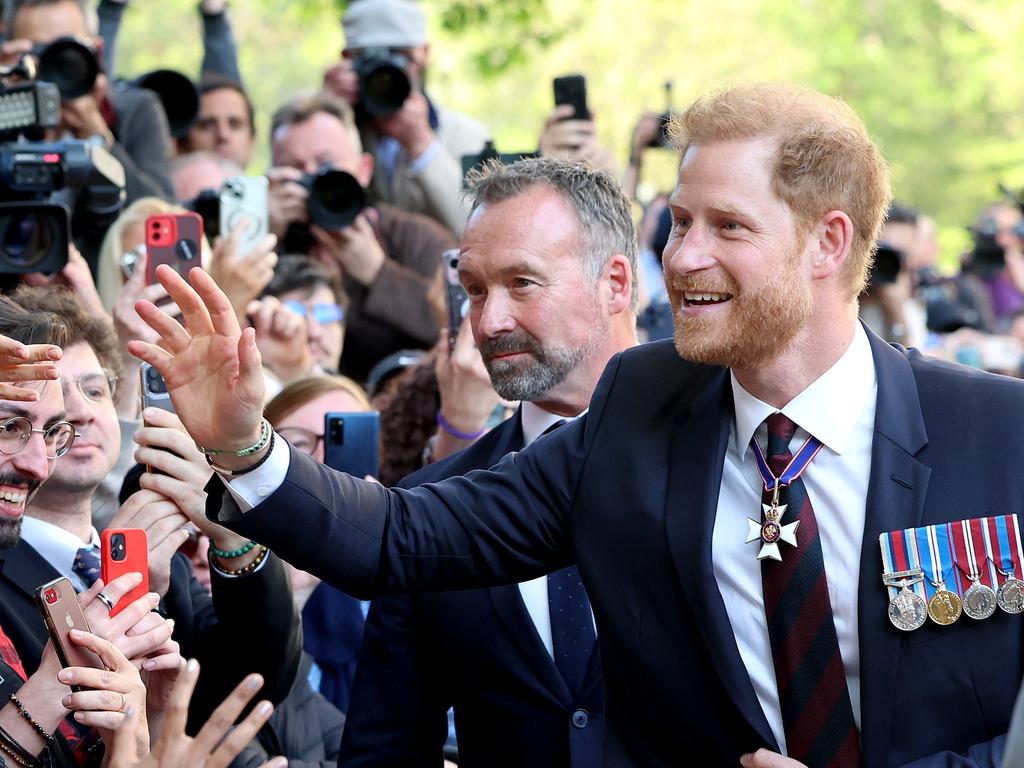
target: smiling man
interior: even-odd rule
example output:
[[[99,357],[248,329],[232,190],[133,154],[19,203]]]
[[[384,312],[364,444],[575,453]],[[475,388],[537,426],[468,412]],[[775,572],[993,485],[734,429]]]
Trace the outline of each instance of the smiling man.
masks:
[[[832,766],[998,766],[1024,662],[1023,604],[965,602],[972,619],[925,611],[926,597],[949,605],[969,580],[1019,596],[1022,567],[1015,515],[1024,514],[1024,383],[929,359],[881,341],[857,321],[857,304],[890,194],[886,164],[860,119],[840,101],[796,86],[755,83],[704,96],[674,120],[682,161],[671,203],[673,227],[663,258],[675,315],[677,344],[653,342],[612,358],[584,415],[488,470],[408,490],[386,489],[319,466],[261,430],[262,377],[251,331],[241,334],[216,286],[196,269],[192,289],[167,269],[160,276],[187,316],[191,334],[150,304],[139,311],[163,338],[163,348],[134,342],[131,349],[162,369],[185,425],[199,444],[242,453],[217,455],[228,490],[207,509],[210,516],[273,546],[288,560],[361,598],[402,590],[424,591],[522,581],[577,563],[593,607],[606,687],[607,714],[604,766]],[[927,545],[894,571],[888,544],[910,528],[928,540],[972,529],[959,523],[984,515],[1003,526],[1003,547],[983,573],[969,558]],[[974,562],[988,562],[979,528]]]

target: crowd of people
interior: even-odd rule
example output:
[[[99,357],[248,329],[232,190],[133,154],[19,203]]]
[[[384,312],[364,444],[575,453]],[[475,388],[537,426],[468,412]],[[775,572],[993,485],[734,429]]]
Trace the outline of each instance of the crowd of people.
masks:
[[[416,0],[352,0],[341,19],[345,49],[323,76],[280,105],[254,105],[238,70],[238,45],[224,0],[199,2],[204,52],[194,114],[183,120],[165,94],[117,78],[116,40],[127,0],[17,0],[6,5],[0,63],[8,67],[64,37],[83,42],[99,66],[88,93],[62,97],[59,122],[33,138],[84,141],[123,168],[123,208],[107,222],[71,220],[67,258],[58,271],[21,273],[4,250],[0,320],[0,766],[573,766],[1024,766],[1024,733],[1007,735],[1024,668],[1024,559],[1017,517],[1024,503],[1017,465],[1024,356],[1024,201],[1007,192],[980,212],[955,275],[941,267],[935,220],[892,197],[886,165],[858,116],[835,99],[800,87],[757,83],[705,95],[676,116],[641,115],[622,165],[571,105],[556,105],[542,123],[533,156],[497,162],[485,122],[439,105],[425,87],[431,54],[424,11]],[[207,226],[190,271],[151,264],[151,218],[195,211]],[[327,426],[329,415],[379,414],[373,476],[351,477],[331,456],[345,441]],[[143,530],[146,571],[104,579],[106,530]],[[40,612],[41,588],[66,579],[87,622],[61,638]],[[648,200],[637,199],[650,151],[678,153],[678,185]],[[256,214],[224,227],[215,210],[226,189],[253,189]],[[252,168],[258,140],[269,144],[271,168]],[[272,115],[269,136],[256,136],[256,114]]]

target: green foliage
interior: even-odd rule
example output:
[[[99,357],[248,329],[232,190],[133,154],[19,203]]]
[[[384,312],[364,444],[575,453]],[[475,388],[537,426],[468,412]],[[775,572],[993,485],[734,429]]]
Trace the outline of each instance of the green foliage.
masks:
[[[552,102],[550,79],[571,72],[584,72],[601,139],[624,162],[633,125],[643,110],[664,110],[663,81],[673,80],[675,107],[681,108],[698,93],[739,81],[775,79],[799,82],[846,99],[863,117],[891,163],[896,196],[937,216],[950,257],[964,243],[963,229],[983,204],[997,196],[997,183],[1024,186],[1024,79],[1018,76],[1024,29],[1024,4],[1016,0],[730,0],[720,3],[684,0],[422,0],[430,22],[431,56],[429,91],[440,104],[475,115],[489,125],[501,151],[532,150]],[[259,109],[262,137],[270,111],[297,89],[319,87],[323,71],[336,58],[343,43],[339,20],[344,0],[233,0],[232,16],[242,49],[242,71]],[[119,49],[122,73],[135,74],[161,65],[196,74],[201,56],[196,0],[131,0]],[[645,164],[645,191],[649,194],[672,185],[676,159],[671,152],[652,150]]]

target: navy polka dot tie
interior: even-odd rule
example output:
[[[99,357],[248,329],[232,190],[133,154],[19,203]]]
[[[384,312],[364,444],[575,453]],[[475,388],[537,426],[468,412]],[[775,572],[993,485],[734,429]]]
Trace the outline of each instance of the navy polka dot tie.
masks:
[[[590,659],[595,647],[596,639],[591,609],[578,569],[573,566],[548,575],[548,596],[553,645],[554,661],[573,697],[577,698],[581,693]]]
[[[79,549],[76,554],[72,567],[72,572],[80,577],[88,590],[101,575],[101,563],[98,548],[94,545],[90,545]]]

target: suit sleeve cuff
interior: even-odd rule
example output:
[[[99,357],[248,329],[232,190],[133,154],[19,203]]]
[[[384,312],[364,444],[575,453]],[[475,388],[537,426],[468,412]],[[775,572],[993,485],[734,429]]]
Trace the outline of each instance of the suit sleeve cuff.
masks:
[[[279,488],[283,484],[289,468],[290,458],[288,443],[277,435],[270,455],[262,465],[253,471],[233,478],[221,477],[229,493],[235,501],[242,513],[250,511]]]

